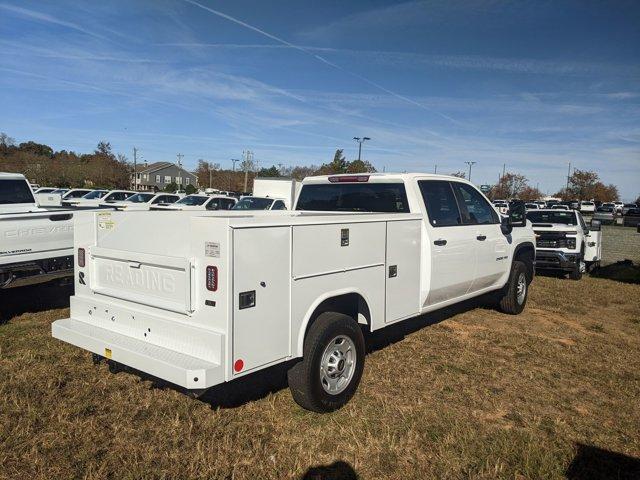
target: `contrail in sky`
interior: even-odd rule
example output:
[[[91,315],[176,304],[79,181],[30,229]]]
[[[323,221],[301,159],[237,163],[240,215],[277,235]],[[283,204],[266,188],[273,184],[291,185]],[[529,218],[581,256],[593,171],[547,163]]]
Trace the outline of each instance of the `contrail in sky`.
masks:
[[[185,2],[205,10],[215,15],[230,21],[262,35],[286,46],[304,53],[333,68],[337,69],[362,81],[396,98],[430,112],[434,113],[451,122],[459,125],[460,123],[451,117],[430,108],[412,99],[391,90],[358,74],[352,72],[301,46],[294,44],[263,30],[224,13],[201,4],[193,0],[184,0]]]

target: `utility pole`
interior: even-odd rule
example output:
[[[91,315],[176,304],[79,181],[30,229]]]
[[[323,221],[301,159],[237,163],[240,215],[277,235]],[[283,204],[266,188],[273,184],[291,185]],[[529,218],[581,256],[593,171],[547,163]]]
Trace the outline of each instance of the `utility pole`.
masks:
[[[243,153],[245,157],[245,165],[244,188],[244,192],[247,192],[248,184],[248,171],[251,164],[252,158],[254,153],[248,150],[243,152]]]
[[[568,200],[568,191],[569,183],[571,172],[571,162],[569,162],[568,167],[567,181],[566,182],[565,194],[567,197]]]
[[[437,166],[438,168],[437,163],[434,167],[434,174],[437,174]]]
[[[237,162],[241,161],[238,159],[232,159],[234,158],[230,159],[232,162],[232,169],[233,173],[229,176],[229,188],[230,192],[232,188],[232,178],[234,177],[236,161]]]
[[[358,153],[358,159],[360,162],[361,158],[362,144],[366,141],[372,139],[369,137],[353,137],[354,140],[359,144]]]
[[[133,180],[133,190],[137,192],[137,148],[133,146],[134,171]]]
[[[469,169],[468,180],[471,181],[471,170],[473,165],[477,163],[478,162],[472,161],[466,161],[463,163],[466,163],[469,167]]]
[[[179,175],[182,175],[182,171],[181,173],[182,167],[182,159],[184,156],[183,154],[179,153],[177,155],[177,165],[179,169]],[[178,188],[180,190],[182,190],[182,182],[179,183]]]

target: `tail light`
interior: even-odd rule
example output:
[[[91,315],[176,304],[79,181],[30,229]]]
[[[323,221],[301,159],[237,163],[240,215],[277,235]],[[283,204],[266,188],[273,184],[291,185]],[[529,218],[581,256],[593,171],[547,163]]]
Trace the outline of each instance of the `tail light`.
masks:
[[[207,266],[206,271],[206,287],[208,291],[216,292],[218,288],[218,268],[215,266]]]
[[[77,254],[78,267],[85,267],[86,260],[85,255],[85,249],[83,248],[79,248]]]
[[[370,175],[346,175],[344,176],[332,176],[328,177],[329,182],[334,183],[361,183],[368,182]]]

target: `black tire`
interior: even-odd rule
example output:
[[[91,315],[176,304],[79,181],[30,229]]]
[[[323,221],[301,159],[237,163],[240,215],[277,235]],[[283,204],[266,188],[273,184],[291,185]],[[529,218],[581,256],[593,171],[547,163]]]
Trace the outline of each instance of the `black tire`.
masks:
[[[529,281],[527,275],[526,265],[520,261],[513,261],[508,281],[501,293],[498,304],[500,310],[504,313],[515,315],[520,314],[524,309],[528,296]],[[524,280],[525,290],[523,299],[519,299],[518,290],[518,285],[521,280],[521,275],[524,275]]]
[[[338,409],[347,403],[353,396],[358,386],[364,369],[365,353],[365,343],[362,330],[355,320],[344,314],[332,312],[326,312],[319,315],[308,332],[304,342],[303,359],[288,371],[289,388],[295,401],[303,408],[317,412],[329,412]],[[326,391],[321,378],[320,369],[324,353],[332,341],[341,336],[345,336],[353,342],[355,353],[355,364],[353,372],[346,387],[338,393],[332,394]]]
[[[572,280],[576,281],[581,280],[582,276],[582,272],[580,270],[579,264],[574,270],[569,273],[569,278]]]

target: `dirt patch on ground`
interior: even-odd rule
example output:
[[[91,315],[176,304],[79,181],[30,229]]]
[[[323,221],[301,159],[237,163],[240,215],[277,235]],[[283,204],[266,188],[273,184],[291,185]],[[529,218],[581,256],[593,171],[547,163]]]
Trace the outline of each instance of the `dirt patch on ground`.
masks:
[[[613,476],[632,471],[640,452],[640,322],[640,286],[593,278],[579,281],[538,277],[532,286],[528,307],[521,316],[507,316],[477,304],[444,314],[439,312],[413,323],[412,329],[391,329],[383,334],[393,339],[384,347],[371,348],[358,394],[344,409],[324,416],[300,410],[285,387],[285,369],[273,369],[248,379],[239,387],[216,390],[205,403],[130,372],[111,374],[105,365],[93,366],[89,354],[50,338],[50,322],[69,314],[66,308],[41,311],[37,308],[9,311],[0,327],[0,479],[100,478],[262,478],[440,478],[593,478],[588,475],[602,471]]]

